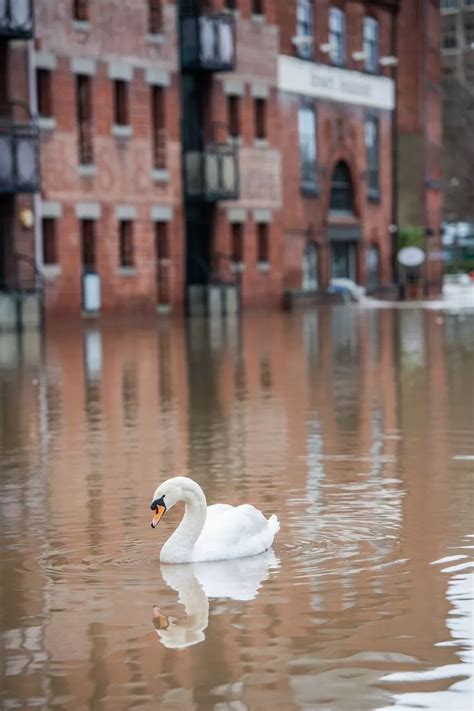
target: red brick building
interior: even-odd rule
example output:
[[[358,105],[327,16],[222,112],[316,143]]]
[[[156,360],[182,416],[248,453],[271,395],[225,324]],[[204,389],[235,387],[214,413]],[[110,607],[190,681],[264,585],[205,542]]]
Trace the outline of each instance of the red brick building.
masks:
[[[46,315],[147,313],[236,309],[239,293],[242,306],[281,306],[284,300],[324,294],[332,277],[349,277],[375,291],[389,291],[394,279],[393,258],[397,224],[419,224],[429,234],[439,235],[438,155],[435,148],[441,125],[436,97],[439,85],[438,12],[433,0],[216,0],[204,3],[193,0],[34,0],[34,25],[30,22],[22,43],[1,27],[19,26],[13,14],[29,7],[29,0],[7,0],[5,17],[0,19],[0,108],[7,105],[13,87],[38,122],[28,119],[33,138],[39,124],[41,167],[26,189],[32,194],[41,181],[41,194],[24,195],[22,185],[3,186],[0,142],[1,238],[0,282],[8,285],[15,253],[32,256],[45,277]],[[34,225],[18,218],[23,204],[32,209]],[[400,82],[399,105],[395,112],[395,72]],[[429,276],[434,286],[440,275],[432,261]]]

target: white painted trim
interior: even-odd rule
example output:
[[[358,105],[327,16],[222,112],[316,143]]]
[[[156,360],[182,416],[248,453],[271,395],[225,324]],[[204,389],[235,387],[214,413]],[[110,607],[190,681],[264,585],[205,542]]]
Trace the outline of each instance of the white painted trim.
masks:
[[[268,99],[270,94],[270,90],[268,86],[264,84],[258,83],[251,83],[251,96],[254,98]]]
[[[93,219],[97,220],[101,218],[102,212],[101,204],[97,202],[78,202],[75,206],[75,214],[77,219]]]
[[[272,214],[271,210],[258,208],[253,210],[252,214],[255,222],[258,223],[270,224],[272,220]]]
[[[148,84],[167,87],[171,85],[171,77],[170,72],[159,67],[154,66],[152,67],[148,67],[145,72],[145,80]]]
[[[230,223],[245,223],[247,219],[247,209],[240,207],[228,207],[227,210],[227,218]]]
[[[97,169],[95,164],[79,164],[77,167],[78,176],[83,177],[95,177],[96,173],[97,173]]]
[[[147,43],[154,45],[162,45],[165,41],[165,37],[163,33],[156,33],[152,34],[151,33],[147,34],[146,39]]]
[[[150,217],[152,221],[166,222],[173,220],[173,208],[168,205],[155,205],[151,207],[150,213]]]
[[[75,74],[86,75],[92,76],[96,74],[97,69],[95,60],[89,58],[73,57],[70,62],[70,66],[71,72]]]
[[[130,138],[133,134],[133,128],[131,125],[113,124],[111,130],[112,135],[117,138]]]
[[[116,215],[116,219],[120,221],[136,220],[137,216],[137,208],[131,205],[126,205],[122,204],[117,206],[115,211]]]
[[[91,24],[89,21],[85,20],[73,20],[72,25],[73,23],[73,29],[77,32],[81,32],[86,33],[90,32],[91,28]]]
[[[61,218],[62,214],[62,205],[59,201],[45,200],[40,203],[40,214],[42,218],[50,218],[57,219]]]
[[[57,66],[57,57],[51,52],[43,50],[34,52],[33,57],[33,63],[36,69],[37,68],[49,70],[55,70]]]
[[[170,171],[166,169],[159,169],[153,168],[150,175],[153,182],[162,183],[169,182],[170,178]]]
[[[54,280],[61,275],[62,269],[60,264],[43,264],[42,269],[42,273],[44,277],[47,281]]]
[[[53,131],[56,127],[56,119],[53,117],[44,117],[40,116],[38,119],[38,125],[41,131]]]
[[[121,277],[133,277],[137,276],[138,272],[137,268],[135,266],[132,266],[128,267],[119,267],[117,271],[117,275]]]
[[[233,78],[225,78],[222,83],[223,83],[223,88],[224,94],[234,96],[239,96],[241,97],[245,95],[245,85],[244,81],[231,77]]]
[[[108,78],[112,80],[132,81],[133,77],[133,67],[129,64],[119,61],[115,60],[111,60],[108,65]]]
[[[257,270],[261,273],[267,273],[269,272],[271,267],[269,262],[267,261],[258,261],[257,264]]]

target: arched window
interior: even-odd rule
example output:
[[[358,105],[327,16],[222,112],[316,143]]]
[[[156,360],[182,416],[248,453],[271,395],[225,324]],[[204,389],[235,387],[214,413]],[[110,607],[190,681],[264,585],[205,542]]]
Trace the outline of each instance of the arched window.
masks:
[[[344,161],[340,161],[336,166],[334,170],[331,183],[330,206],[331,211],[349,213],[354,214],[353,186],[350,171],[347,165]]]

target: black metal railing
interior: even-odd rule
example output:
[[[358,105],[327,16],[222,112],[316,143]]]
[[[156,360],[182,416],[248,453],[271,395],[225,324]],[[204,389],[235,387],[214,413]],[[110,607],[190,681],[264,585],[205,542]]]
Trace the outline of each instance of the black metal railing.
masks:
[[[17,103],[13,105],[10,116],[0,116],[0,193],[25,193],[38,192],[40,185],[39,150],[39,131],[37,123],[31,116],[28,110],[24,105]],[[21,119],[15,116],[15,109],[21,108],[26,116]]]
[[[238,156],[236,146],[226,143],[210,143],[202,150],[187,150],[184,155],[185,167],[185,176],[186,194],[188,198],[201,199],[210,202],[221,200],[234,200],[239,198],[239,183]]]
[[[184,70],[213,72],[222,71],[232,71],[235,67],[235,18],[233,14],[202,11],[198,13],[184,13],[181,17],[181,58],[182,66]]]
[[[12,39],[29,39],[33,37],[34,33],[34,23],[33,0],[0,0],[0,37]]]

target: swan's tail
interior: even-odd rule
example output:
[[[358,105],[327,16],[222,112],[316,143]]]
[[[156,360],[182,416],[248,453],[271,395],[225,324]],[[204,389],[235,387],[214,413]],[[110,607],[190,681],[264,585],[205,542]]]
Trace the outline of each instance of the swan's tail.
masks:
[[[268,526],[274,536],[280,529],[280,524],[276,515],[272,514],[268,520]]]

